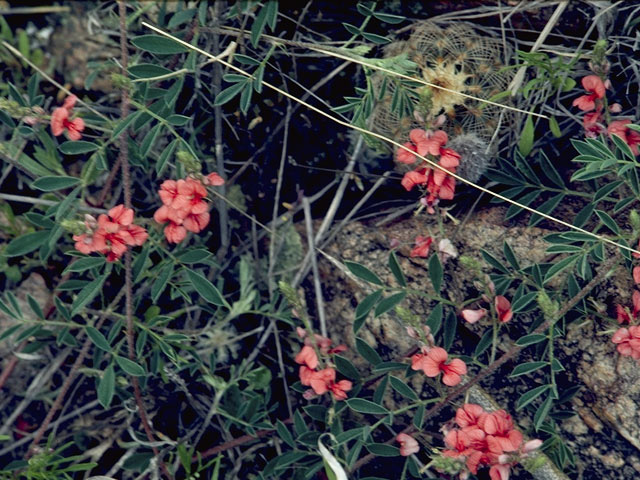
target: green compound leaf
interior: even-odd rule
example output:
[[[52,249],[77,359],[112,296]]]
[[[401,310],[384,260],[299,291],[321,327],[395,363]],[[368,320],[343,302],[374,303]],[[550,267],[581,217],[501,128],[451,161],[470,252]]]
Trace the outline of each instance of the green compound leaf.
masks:
[[[440,291],[442,285],[443,275],[443,268],[441,263],[438,257],[437,253],[431,254],[428,264],[428,271],[433,287],[436,292]]]
[[[242,91],[245,86],[247,82],[240,82],[234,84],[227,88],[221,91],[216,97],[214,101],[214,106],[220,106],[230,101]]]
[[[378,353],[367,343],[362,339],[360,337],[356,337],[356,348],[359,354],[366,360],[374,366],[380,363],[382,360]]]
[[[348,359],[344,357],[339,355],[335,355],[334,359],[338,372],[352,380],[358,380],[360,376],[359,372],[355,367]]]
[[[381,443],[373,443],[369,444],[366,444],[365,447],[371,453],[377,456],[388,457],[396,457],[400,455],[400,450],[396,447],[389,445]]]

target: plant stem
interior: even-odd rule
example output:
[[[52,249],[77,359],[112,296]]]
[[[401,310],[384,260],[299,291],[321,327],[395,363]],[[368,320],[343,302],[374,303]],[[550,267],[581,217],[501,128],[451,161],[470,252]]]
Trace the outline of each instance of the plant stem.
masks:
[[[128,249],[125,255],[126,333],[129,360],[136,361],[135,348],[135,335],[133,325],[133,293],[131,263],[131,253]],[[127,129],[120,135],[120,149],[118,160],[121,165],[125,208],[131,208],[132,201],[130,169],[128,155],[128,140]],[[126,22],[126,7],[123,0],[118,0],[120,27],[120,46],[122,75],[128,75],[127,27]],[[137,376],[131,375],[131,381],[141,422],[146,434],[149,443],[153,444],[155,440],[145,409]],[[130,98],[128,89],[125,85],[121,91],[121,122],[129,115],[130,107]],[[157,447],[151,446],[152,450],[165,477],[169,479],[173,478],[163,461]]]
[[[495,318],[492,318],[492,327],[493,331],[492,336],[492,344],[490,360],[489,364],[493,363],[495,359],[497,348],[497,343],[499,326],[498,323]]]

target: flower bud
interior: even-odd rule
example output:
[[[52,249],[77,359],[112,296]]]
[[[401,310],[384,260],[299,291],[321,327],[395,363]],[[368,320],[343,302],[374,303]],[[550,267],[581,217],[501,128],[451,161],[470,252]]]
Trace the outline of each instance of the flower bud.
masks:
[[[80,235],[87,232],[87,230],[84,223],[78,220],[69,220],[67,219],[62,221],[60,225],[65,230],[75,235]]]
[[[541,290],[538,295],[537,299],[541,310],[542,310],[543,314],[547,319],[552,321],[556,319],[557,313],[559,306],[557,302],[551,300],[545,290]]]
[[[188,152],[183,150],[179,150],[176,154],[177,159],[185,168],[188,173],[200,173],[201,169],[201,165],[198,159],[194,158],[192,154]]]

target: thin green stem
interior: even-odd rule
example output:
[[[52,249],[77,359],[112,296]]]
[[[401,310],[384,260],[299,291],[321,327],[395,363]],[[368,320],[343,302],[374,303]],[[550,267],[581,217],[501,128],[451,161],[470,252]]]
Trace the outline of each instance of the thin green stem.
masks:
[[[499,328],[499,324],[495,318],[494,316],[492,319],[492,343],[490,361],[489,363],[491,364],[494,362],[496,354],[497,348],[498,334]]]

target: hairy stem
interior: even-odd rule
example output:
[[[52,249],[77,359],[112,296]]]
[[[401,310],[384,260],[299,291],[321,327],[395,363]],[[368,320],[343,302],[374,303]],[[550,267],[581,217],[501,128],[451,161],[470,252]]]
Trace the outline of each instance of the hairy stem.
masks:
[[[132,361],[136,361],[135,350],[135,336],[133,324],[133,296],[131,252],[127,250],[125,257],[125,285],[126,333],[128,352],[128,358]],[[118,160],[121,166],[125,208],[131,208],[131,184],[130,167],[128,159],[128,137],[126,129],[120,136],[120,148]],[[118,0],[120,27],[120,42],[122,75],[127,77],[128,61],[126,14],[126,6],[123,0]],[[131,380],[141,422],[149,443],[153,444],[155,440],[143,402],[142,395],[137,377],[132,375]],[[128,87],[124,86],[121,91],[121,121],[129,115],[130,107],[130,99]],[[152,446],[153,453],[158,462],[165,477],[169,479],[173,478],[163,461],[156,446]]]

